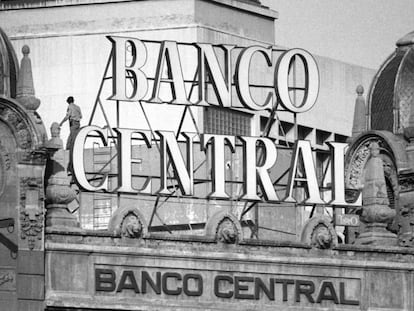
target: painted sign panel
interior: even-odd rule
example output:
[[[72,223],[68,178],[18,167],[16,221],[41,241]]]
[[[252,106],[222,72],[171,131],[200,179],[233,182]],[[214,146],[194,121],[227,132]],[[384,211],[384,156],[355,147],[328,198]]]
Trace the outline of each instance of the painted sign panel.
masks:
[[[336,214],[335,219],[335,224],[339,226],[348,226],[357,227],[361,224],[360,223],[359,215],[353,214]]]

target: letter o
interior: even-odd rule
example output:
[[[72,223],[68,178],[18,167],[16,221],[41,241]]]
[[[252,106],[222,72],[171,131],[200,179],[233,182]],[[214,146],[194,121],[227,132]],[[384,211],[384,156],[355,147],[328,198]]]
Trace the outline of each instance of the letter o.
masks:
[[[355,217],[351,217],[351,223],[353,226],[357,226],[358,224],[358,219]]]
[[[197,274],[185,274],[183,280],[183,289],[184,293],[188,296],[201,296],[203,292],[203,279],[201,275]],[[193,279],[195,283],[197,288],[193,290],[189,289],[189,279]]]
[[[295,48],[287,51],[282,54],[278,60],[275,72],[275,88],[278,99],[284,108],[294,113],[301,113],[310,110],[316,102],[319,90],[319,73],[316,61],[310,53],[302,49]],[[297,106],[292,103],[289,93],[289,88],[288,84],[289,76],[289,70],[292,60],[296,55],[303,61],[305,72],[305,92],[303,100],[301,104]]]

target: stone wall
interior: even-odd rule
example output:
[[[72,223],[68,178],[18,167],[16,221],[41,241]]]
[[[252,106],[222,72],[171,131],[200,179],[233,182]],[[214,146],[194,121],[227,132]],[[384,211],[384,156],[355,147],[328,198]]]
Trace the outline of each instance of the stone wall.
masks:
[[[350,310],[413,310],[414,302],[411,294],[414,284],[413,265],[414,251],[399,248],[387,249],[343,246],[330,250],[317,250],[301,243],[287,243],[246,240],[237,245],[229,245],[214,242],[211,238],[179,238],[155,237],[140,239],[127,239],[94,233],[65,234],[49,231],[46,246],[46,305],[53,310],[64,307],[121,310],[273,310]]]

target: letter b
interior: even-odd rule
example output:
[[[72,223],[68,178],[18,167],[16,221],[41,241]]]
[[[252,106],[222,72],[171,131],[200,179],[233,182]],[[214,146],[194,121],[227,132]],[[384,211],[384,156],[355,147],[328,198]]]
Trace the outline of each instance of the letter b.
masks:
[[[148,90],[148,84],[146,75],[139,69],[145,65],[147,58],[147,51],[143,42],[137,39],[122,37],[109,36],[107,37],[112,43],[112,81],[113,87],[112,96],[109,97],[110,100],[133,101],[137,101],[145,97]],[[130,53],[129,53],[131,60],[129,64],[127,64],[127,45],[129,45]]]
[[[115,281],[115,273],[113,270],[107,269],[95,269],[95,290],[98,291],[110,292],[114,291],[116,286]]]

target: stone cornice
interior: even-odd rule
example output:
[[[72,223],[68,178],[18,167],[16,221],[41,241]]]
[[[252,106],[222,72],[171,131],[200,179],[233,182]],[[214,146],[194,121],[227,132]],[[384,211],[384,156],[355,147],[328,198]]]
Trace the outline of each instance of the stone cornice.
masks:
[[[10,10],[33,9],[39,8],[58,7],[65,6],[88,5],[92,5],[109,3],[126,2],[136,2],[136,0],[42,0],[32,1],[19,0],[15,1],[0,1],[0,11]],[[233,8],[255,14],[272,19],[277,19],[279,14],[275,11],[269,9],[265,6],[255,4],[251,4],[244,2],[232,0],[187,0],[190,1],[206,1],[215,3],[218,5],[223,5],[233,7]],[[150,1],[148,0],[138,0],[141,1]]]

